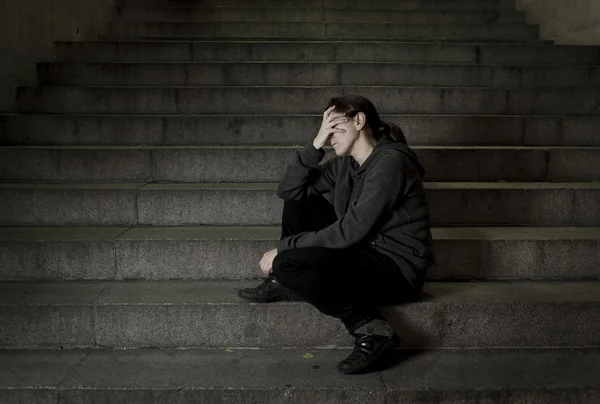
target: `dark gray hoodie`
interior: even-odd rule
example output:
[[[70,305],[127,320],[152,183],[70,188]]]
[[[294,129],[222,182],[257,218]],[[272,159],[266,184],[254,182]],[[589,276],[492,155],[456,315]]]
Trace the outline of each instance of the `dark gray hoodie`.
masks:
[[[371,154],[361,166],[350,156],[335,157],[319,165],[325,154],[322,149],[317,150],[311,143],[298,151],[278,187],[277,194],[282,199],[299,200],[307,195],[333,193],[333,204],[338,220],[330,226],[315,232],[305,232],[282,239],[278,245],[278,252],[293,248],[318,246],[332,248],[347,248],[358,243],[369,243],[371,247],[392,258],[398,265],[406,279],[417,289],[422,289],[426,271],[434,262],[429,214],[423,186],[424,169],[411,149],[405,144],[395,142],[381,137]]]

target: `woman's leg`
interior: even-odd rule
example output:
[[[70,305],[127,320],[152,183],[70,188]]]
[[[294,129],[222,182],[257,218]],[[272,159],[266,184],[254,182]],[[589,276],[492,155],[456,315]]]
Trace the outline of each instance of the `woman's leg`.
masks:
[[[295,201],[285,200],[284,205],[282,219],[282,231],[280,239],[306,231],[317,231],[326,227],[337,220],[333,206],[323,197],[315,194],[300,201]],[[266,303],[284,300],[303,300],[302,298],[289,289],[279,283],[275,276],[271,274],[261,284],[256,287],[242,289],[238,291],[238,295],[244,299],[259,303]]]
[[[279,282],[296,293],[323,313],[340,319],[351,334],[362,326],[376,319],[383,319],[377,307],[380,303],[392,301],[396,303],[414,300],[416,293],[402,276],[394,261],[372,249],[367,245],[359,245],[346,249],[335,249],[320,247],[297,248],[284,251],[276,256],[273,265],[273,273]]]
[[[285,200],[282,215],[282,231],[280,239],[306,231],[317,231],[326,227],[335,222],[337,219],[333,206],[322,196],[316,195],[312,195],[300,201]]]
[[[355,338],[355,346],[349,357],[338,363],[338,370],[343,373],[351,374],[369,371],[381,356],[394,349],[400,340],[384,319],[377,308],[379,301],[394,302],[414,300],[415,292],[401,274],[394,261],[372,249],[367,245],[358,245],[348,249],[333,249],[321,247],[302,248],[286,250],[276,256],[273,266],[273,273],[280,283],[296,293],[323,313],[341,319],[348,330]]]

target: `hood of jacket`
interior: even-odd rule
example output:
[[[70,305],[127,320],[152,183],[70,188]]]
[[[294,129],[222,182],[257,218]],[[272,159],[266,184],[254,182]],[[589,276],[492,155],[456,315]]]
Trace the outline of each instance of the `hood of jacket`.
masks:
[[[384,137],[382,137],[375,146],[372,152],[362,165],[360,165],[355,161],[353,157],[349,156],[350,160],[351,160],[352,176],[360,176],[375,161],[378,154],[385,150],[389,150],[391,149],[396,150],[401,153],[404,157],[409,159],[414,165],[422,177],[424,177],[425,171],[417,156],[414,152],[408,145],[390,140]]]

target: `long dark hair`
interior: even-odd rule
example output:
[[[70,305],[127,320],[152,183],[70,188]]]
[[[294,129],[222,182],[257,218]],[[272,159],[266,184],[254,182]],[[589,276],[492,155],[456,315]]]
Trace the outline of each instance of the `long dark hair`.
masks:
[[[354,117],[360,112],[364,113],[366,117],[366,125],[370,128],[374,137],[378,142],[383,136],[393,141],[408,144],[400,127],[395,124],[382,121],[376,109],[371,101],[364,97],[359,95],[345,95],[340,97],[335,97],[330,100],[326,109],[334,105],[336,112],[344,113],[349,117]]]

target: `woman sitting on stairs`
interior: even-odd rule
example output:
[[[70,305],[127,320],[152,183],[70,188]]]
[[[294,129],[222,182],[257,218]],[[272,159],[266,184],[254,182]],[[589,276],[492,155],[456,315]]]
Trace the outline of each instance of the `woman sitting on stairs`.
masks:
[[[409,148],[399,126],[382,122],[373,104],[363,96],[347,95],[331,99],[324,114],[321,127],[313,142],[298,151],[278,187],[277,195],[284,200],[281,239],[277,248],[264,254],[259,266],[267,278],[259,287],[238,291],[239,296],[250,301],[265,303],[286,300],[304,300],[325,314],[341,319],[351,335],[355,337],[355,346],[351,355],[337,365],[339,372],[351,374],[371,371],[380,357],[396,348],[399,339],[376,307],[382,305],[390,305],[417,300],[423,285],[426,271],[434,262],[429,215],[423,184],[424,170],[413,151]],[[330,139],[336,156],[319,165],[325,153],[322,149]],[[332,192],[333,206],[321,195]]]

